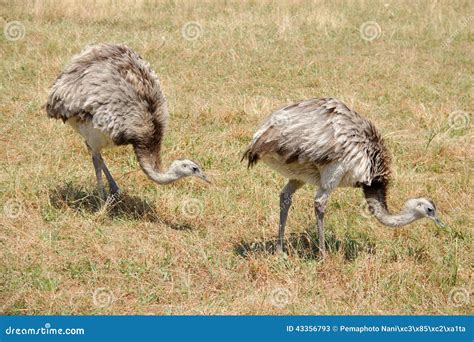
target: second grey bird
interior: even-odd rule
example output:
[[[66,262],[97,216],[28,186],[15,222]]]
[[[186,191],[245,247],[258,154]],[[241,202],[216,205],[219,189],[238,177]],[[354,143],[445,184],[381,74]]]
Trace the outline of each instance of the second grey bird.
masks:
[[[315,98],[288,105],[272,113],[257,130],[250,145],[244,154],[250,168],[261,159],[272,168],[289,179],[280,194],[280,215],[278,249],[283,251],[284,234],[288,211],[291,205],[293,195],[305,182],[319,186],[314,199],[314,205],[318,230],[320,251],[324,255],[325,249],[323,220],[328,197],[336,187],[361,187],[364,192],[370,211],[382,224],[393,227],[403,226],[424,217],[434,220],[438,225],[444,226],[437,216],[435,203],[427,197],[409,199],[399,213],[393,214],[387,209],[386,198],[390,175],[390,158],[382,138],[372,123],[349,108],[339,100],[332,98]]]
[[[48,116],[69,124],[83,137],[91,154],[99,190],[103,194],[102,172],[104,173],[109,184],[111,194],[117,193],[119,189],[101,156],[101,149],[109,147],[132,144],[141,168],[150,179],[159,184],[167,184],[188,176],[195,176],[208,182],[208,178],[198,164],[190,160],[174,160],[166,171],[161,170],[161,146],[169,115],[165,97],[162,91],[158,78],[147,62],[129,47],[122,45],[100,44],[89,47],[73,58],[71,62],[58,77],[51,88],[46,106]]]

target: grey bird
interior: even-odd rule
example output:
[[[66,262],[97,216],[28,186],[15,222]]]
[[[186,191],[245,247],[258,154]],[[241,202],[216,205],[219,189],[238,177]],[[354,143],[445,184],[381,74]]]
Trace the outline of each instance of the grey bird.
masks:
[[[324,226],[324,217],[326,205],[330,194],[337,187],[362,187],[370,211],[382,224],[392,227],[402,226],[424,217],[431,219],[440,226],[445,226],[437,216],[435,203],[430,199],[422,197],[408,200],[400,212],[395,215],[389,212],[386,201],[387,189],[390,177],[390,157],[381,136],[373,124],[335,98],[314,98],[291,104],[275,111],[260,125],[242,159],[247,159],[249,168],[261,160],[273,169],[289,179],[280,194],[280,217],[277,250],[283,250],[285,225],[293,194],[305,183],[314,184],[318,186],[314,201],[320,252],[325,255]]]
[[[208,182],[208,178],[198,164],[190,160],[174,160],[166,171],[161,170],[161,146],[169,115],[165,97],[162,91],[158,77],[147,62],[131,49],[124,45],[99,44],[87,47],[80,54],[76,55],[62,73],[56,79],[50,90],[46,106],[46,112],[50,118],[60,119],[74,128],[85,140],[87,147],[91,154],[100,193],[105,196],[102,178],[102,171],[108,181],[111,195],[118,193],[119,188],[108,169],[101,155],[101,149],[115,146],[131,144],[143,171],[150,179],[159,184],[169,184],[183,177],[194,176]]]

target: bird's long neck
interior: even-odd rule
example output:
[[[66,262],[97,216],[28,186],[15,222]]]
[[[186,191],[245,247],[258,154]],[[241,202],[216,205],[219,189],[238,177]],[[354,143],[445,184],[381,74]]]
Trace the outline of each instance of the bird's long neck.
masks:
[[[419,218],[413,212],[406,210],[401,210],[399,213],[395,214],[390,213],[387,207],[386,198],[387,184],[384,182],[373,182],[371,186],[364,186],[364,193],[371,213],[384,225],[392,227],[397,227],[406,225],[418,219]]]
[[[151,148],[146,147],[134,146],[134,149],[138,160],[141,167],[144,172],[150,179],[159,184],[168,184],[176,181],[182,177],[180,176],[170,170],[164,171],[166,172],[161,171],[160,146],[156,146]]]

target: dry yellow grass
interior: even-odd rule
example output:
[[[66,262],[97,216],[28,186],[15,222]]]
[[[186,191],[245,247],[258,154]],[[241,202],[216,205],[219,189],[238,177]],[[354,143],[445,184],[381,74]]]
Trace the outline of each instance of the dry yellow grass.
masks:
[[[472,138],[473,2],[465,1],[381,2],[219,2],[191,3],[186,1],[82,2],[0,2],[0,13],[5,30],[0,39],[1,74],[0,78],[1,170],[0,203],[4,210],[0,218],[0,308],[7,314],[472,314],[473,255]],[[318,259],[306,234],[314,237],[313,188],[309,186],[297,193],[287,227],[287,236],[293,246],[287,259],[265,250],[277,234],[278,194],[284,180],[262,164],[250,172],[238,161],[257,124],[273,109],[287,102],[317,96],[336,96],[373,121],[384,134],[393,155],[394,178],[388,204],[396,210],[408,196],[431,195],[449,228],[444,232],[425,220],[399,230],[390,230],[364,214],[362,193],[355,189],[338,189],[329,202],[326,231],[332,251],[324,262]],[[211,187],[189,179],[167,187],[154,186],[139,169],[130,147],[108,151],[104,157],[125,193],[118,207],[104,209],[94,197],[95,181],[92,164],[81,139],[60,122],[48,120],[42,109],[50,84],[74,54],[95,41],[127,43],[149,61],[160,77],[170,105],[171,121],[164,148],[164,161],[187,156],[201,162],[215,182]],[[370,20],[380,25],[380,35],[371,41],[364,40],[358,28]],[[182,30],[188,22],[197,22],[198,36],[184,39]],[[20,21],[18,33],[13,30],[11,21]]]

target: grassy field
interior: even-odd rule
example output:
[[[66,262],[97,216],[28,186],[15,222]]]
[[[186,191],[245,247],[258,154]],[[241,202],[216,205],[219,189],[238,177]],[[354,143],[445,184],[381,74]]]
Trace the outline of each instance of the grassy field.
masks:
[[[0,207],[0,309],[5,314],[473,314],[473,133],[472,129],[474,49],[474,3],[470,1],[412,1],[223,2],[192,3],[185,1],[83,2],[1,1],[0,14],[4,31],[0,38],[0,135],[1,142]],[[330,199],[326,217],[326,235],[331,252],[324,261],[315,252],[314,187],[306,186],[296,194],[287,227],[288,256],[271,253],[278,225],[278,194],[285,180],[263,164],[250,171],[239,160],[258,123],[275,108],[298,99],[330,96],[340,98],[361,114],[371,119],[383,134],[393,155],[393,180],[389,195],[389,206],[397,211],[407,197],[430,196],[436,201],[440,216],[450,226],[444,231],[425,219],[397,231],[383,226],[367,214],[361,190],[339,188]],[[170,186],[155,186],[141,171],[130,146],[107,151],[103,156],[124,192],[117,206],[103,206],[96,197],[93,167],[82,139],[68,126],[47,118],[43,108],[49,87],[71,57],[89,43],[118,42],[127,44],[149,61],[161,79],[169,103],[171,118],[163,152],[164,164],[179,157],[199,160],[213,180],[212,186],[188,178]]]

